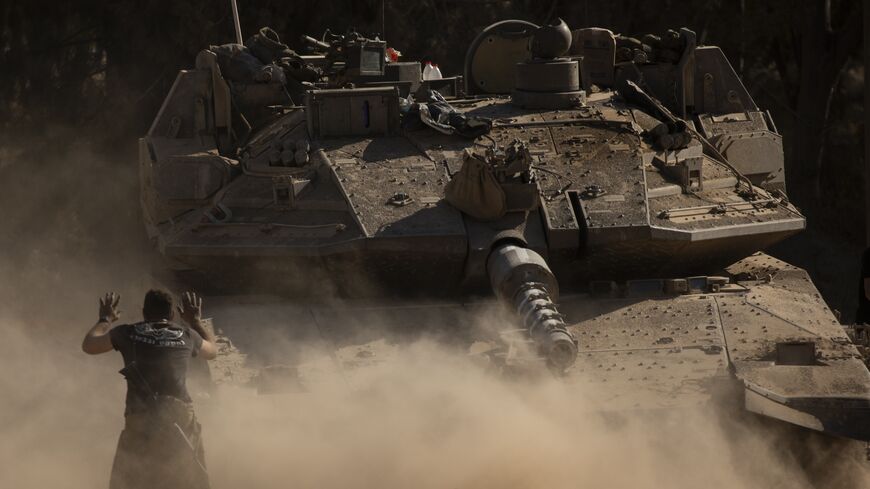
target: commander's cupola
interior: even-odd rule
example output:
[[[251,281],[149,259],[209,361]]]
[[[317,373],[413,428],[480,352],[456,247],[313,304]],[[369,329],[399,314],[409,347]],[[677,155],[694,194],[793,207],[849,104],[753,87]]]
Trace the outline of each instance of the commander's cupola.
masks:
[[[537,28],[530,39],[529,49],[531,56],[529,60],[517,63],[515,69],[516,79],[515,88],[512,93],[512,102],[520,107],[532,109],[563,109],[581,106],[585,101],[585,92],[580,89],[580,77],[579,62],[575,59],[564,57],[571,47],[572,41],[571,31],[562,19],[557,19],[554,23]]]

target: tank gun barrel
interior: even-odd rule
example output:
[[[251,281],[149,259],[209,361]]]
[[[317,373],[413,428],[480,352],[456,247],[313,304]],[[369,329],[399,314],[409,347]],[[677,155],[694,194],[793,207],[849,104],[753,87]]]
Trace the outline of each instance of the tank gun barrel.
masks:
[[[487,261],[487,268],[493,290],[500,300],[513,309],[521,319],[532,340],[552,367],[563,370],[575,362],[577,354],[577,345],[555,303],[558,297],[558,283],[543,257],[534,251],[514,244],[505,244],[494,248]]]

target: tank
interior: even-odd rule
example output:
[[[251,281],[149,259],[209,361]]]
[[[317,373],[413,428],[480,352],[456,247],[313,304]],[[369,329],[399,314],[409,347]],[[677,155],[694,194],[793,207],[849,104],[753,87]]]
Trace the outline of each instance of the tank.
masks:
[[[693,31],[681,29],[635,39],[600,28],[571,29],[562,19],[544,27],[509,19],[486,28],[467,49],[463,76],[423,81],[419,62],[387,62],[385,42],[353,32],[303,39],[312,51],[302,56],[290,50],[265,29],[245,44],[213,47],[200,52],[194,69],[181,71],[147,134],[140,140],[141,200],[148,235],[175,279],[211,293],[223,322],[233,324],[233,311],[270,307],[272,322],[304,336],[327,339],[338,355],[364,340],[369,317],[387,330],[439,328],[461,341],[488,344],[482,354],[502,373],[539,367],[569,384],[582,374],[611,408],[698,406],[726,394],[748,412],[838,437],[870,441],[870,376],[859,352],[804,270],[764,254],[765,249],[805,228],[805,217],[787,198],[781,137],[769,113],[757,106],[719,47],[697,45]],[[214,376],[244,378],[245,331],[230,336]],[[461,318],[482,312],[497,319],[497,331],[477,329]],[[279,360],[266,358],[258,376],[266,384]],[[271,50],[246,66],[246,56],[264,45]]]

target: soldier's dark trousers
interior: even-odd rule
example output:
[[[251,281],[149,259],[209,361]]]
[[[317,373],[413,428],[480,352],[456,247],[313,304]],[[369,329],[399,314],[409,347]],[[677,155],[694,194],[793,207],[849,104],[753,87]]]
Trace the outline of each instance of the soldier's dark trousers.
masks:
[[[209,482],[205,467],[201,430],[190,405],[178,402],[168,409],[160,408],[157,412],[130,414],[126,416],[125,427],[120,436],[111,474],[110,489],[209,489]],[[193,449],[187,443],[192,443]]]

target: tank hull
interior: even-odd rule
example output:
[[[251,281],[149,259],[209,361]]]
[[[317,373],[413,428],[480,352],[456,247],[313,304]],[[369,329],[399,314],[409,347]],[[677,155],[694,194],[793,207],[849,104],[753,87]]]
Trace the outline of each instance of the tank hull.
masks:
[[[612,413],[690,409],[711,409],[730,405],[750,414],[838,437],[870,441],[870,375],[858,351],[803,271],[761,253],[728,266],[735,281],[717,291],[697,290],[681,294],[666,293],[665,280],[632,280],[607,293],[562,294],[558,304],[570,332],[579,340],[577,362],[560,374],[561,382],[590,400],[590,405]],[[257,371],[244,366],[277,363],[293,366],[294,384],[311,387],[324,378],[323,363],[306,357],[271,351],[271,343],[286,345],[320,343],[326,346],[324,357],[336,356],[342,377],[365,375],[367,368],[389,360],[397,348],[424,338],[441,338],[445,346],[470,351],[506,377],[536,375],[546,372],[545,360],[523,349],[524,338],[493,330],[493,326],[510,322],[509,310],[491,299],[410,301],[404,300],[342,300],[334,297],[318,300],[230,296],[210,298],[211,309],[227,339],[239,348],[225,349],[212,367],[212,378],[219,384],[257,377]],[[269,342],[260,344],[245,319],[255,314],[259,318],[257,328]],[[362,347],[368,352],[364,362],[352,356]],[[240,354],[248,356],[246,363],[237,360]]]

